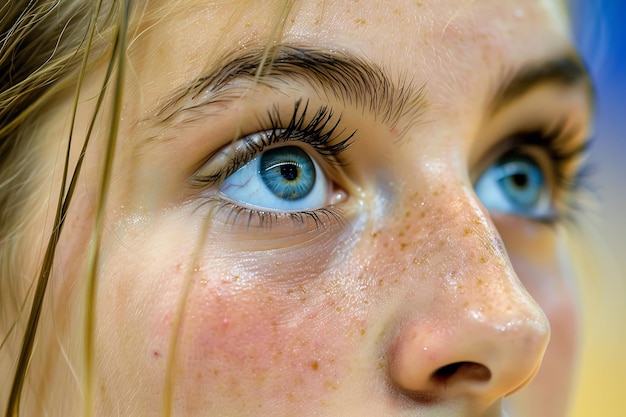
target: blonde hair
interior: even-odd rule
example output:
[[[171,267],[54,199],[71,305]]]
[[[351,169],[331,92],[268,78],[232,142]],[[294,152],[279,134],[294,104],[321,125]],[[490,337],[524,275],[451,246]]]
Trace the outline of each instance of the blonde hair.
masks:
[[[51,200],[57,204],[56,214],[41,266],[32,266],[36,253],[32,252],[33,242],[25,242],[28,231],[42,224],[36,220],[45,214],[47,207],[36,200],[47,192],[38,185],[40,178],[51,174],[35,168],[41,165],[38,150],[43,146],[42,135],[35,134],[41,114],[59,93],[71,86],[76,86],[76,98],[80,89],[82,79],[91,65],[107,52],[111,42],[120,8],[118,2],[102,0],[88,2],[79,0],[49,1],[10,1],[0,9],[1,18],[0,71],[2,75],[0,93],[0,160],[3,168],[0,172],[0,239],[1,244],[0,257],[0,293],[2,300],[0,326],[3,354],[0,369],[3,375],[14,375],[13,380],[5,378],[1,387],[0,407],[6,407],[6,415],[18,415],[22,393],[32,357],[42,308],[55,250],[63,223],[64,214],[71,199],[73,187],[70,178],[80,170],[79,164],[72,173],[66,157],[62,182],[58,197]],[[71,134],[67,143],[67,154],[72,140]],[[76,114],[77,100],[72,114]]]

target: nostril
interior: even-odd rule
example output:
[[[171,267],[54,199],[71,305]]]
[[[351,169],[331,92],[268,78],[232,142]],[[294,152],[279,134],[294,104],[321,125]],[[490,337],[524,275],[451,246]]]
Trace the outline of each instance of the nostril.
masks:
[[[473,362],[457,362],[441,367],[434,372],[430,377],[433,382],[446,385],[453,381],[478,382],[488,382],[491,378],[491,371],[485,366],[481,364]]]

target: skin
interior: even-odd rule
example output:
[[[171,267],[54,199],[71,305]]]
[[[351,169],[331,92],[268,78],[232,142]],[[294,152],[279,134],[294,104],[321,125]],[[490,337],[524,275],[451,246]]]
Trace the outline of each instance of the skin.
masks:
[[[547,124],[564,117],[575,129],[574,142],[585,140],[589,106],[584,88],[544,87],[515,100],[492,116],[488,104],[503,75],[503,69],[549,59],[570,49],[564,17],[557,4],[549,1],[396,1],[392,3],[360,1],[295,2],[280,42],[353,53],[385,69],[395,81],[408,73],[412,87],[425,86],[425,101],[393,126],[360,107],[326,95],[305,82],[289,79],[275,90],[261,86],[224,105],[220,118],[212,114],[181,125],[152,126],[155,110],[167,102],[168,93],[189,82],[227,52],[267,42],[277,13],[263,1],[213,6],[198,0],[186,0],[163,19],[142,22],[129,51],[121,122],[99,259],[95,332],[95,415],[162,415],[169,355],[174,357],[172,415],[375,416],[501,416],[503,404],[509,416],[565,416],[574,377],[578,338],[577,301],[557,227],[510,213],[488,212],[472,189],[494,146],[532,120]],[[357,131],[351,148],[342,154],[350,164],[336,167],[318,160],[327,173],[342,221],[323,216],[321,227],[310,220],[296,226],[287,216],[277,217],[271,228],[228,223],[228,209],[213,211],[205,198],[217,189],[190,187],[188,179],[205,165],[216,151],[228,147],[239,125],[247,134],[271,128],[253,123],[276,103],[286,110],[299,98],[309,99],[312,108],[328,103],[340,113],[345,131]],[[82,325],[80,313],[89,243],[106,137],[106,117],[98,118],[99,135],[89,151],[58,253],[52,289],[55,299],[54,316],[64,324],[62,343],[79,370],[80,333],[67,330]],[[104,68],[98,67],[88,76],[79,111],[78,133],[85,132]],[[45,118],[48,137],[63,137],[71,101],[70,93],[49,110]],[[42,150],[42,161],[53,166],[59,144],[53,141]],[[68,398],[62,384],[50,384],[49,398]]]

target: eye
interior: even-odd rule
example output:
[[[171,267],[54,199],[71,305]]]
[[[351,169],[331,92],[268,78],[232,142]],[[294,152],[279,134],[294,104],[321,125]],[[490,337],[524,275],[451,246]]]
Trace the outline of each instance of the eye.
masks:
[[[329,200],[330,183],[317,163],[302,148],[295,146],[285,146],[266,150],[226,178],[219,191],[226,197],[242,205],[268,210],[281,211],[298,211],[313,210],[327,205]]]
[[[535,158],[528,155],[516,153],[511,153],[504,156],[491,165],[480,177],[475,186],[475,192],[483,204],[488,210],[513,214],[540,220],[547,220],[553,217],[552,200],[552,192],[542,168]]]

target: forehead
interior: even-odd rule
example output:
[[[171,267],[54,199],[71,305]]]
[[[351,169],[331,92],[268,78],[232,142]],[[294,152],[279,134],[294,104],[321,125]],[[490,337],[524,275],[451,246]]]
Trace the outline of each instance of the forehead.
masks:
[[[166,6],[151,4],[135,15],[129,53],[136,87],[146,103],[156,106],[167,98],[167,92],[219,67],[220,59],[236,51],[273,43],[302,44],[340,51],[351,51],[384,68],[393,75],[410,77],[420,83],[429,83],[432,88],[470,95],[503,76],[504,72],[530,61],[540,61],[562,51],[567,43],[567,21],[562,2],[555,0],[469,0],[377,1],[369,0],[283,1],[237,1],[179,0]]]

